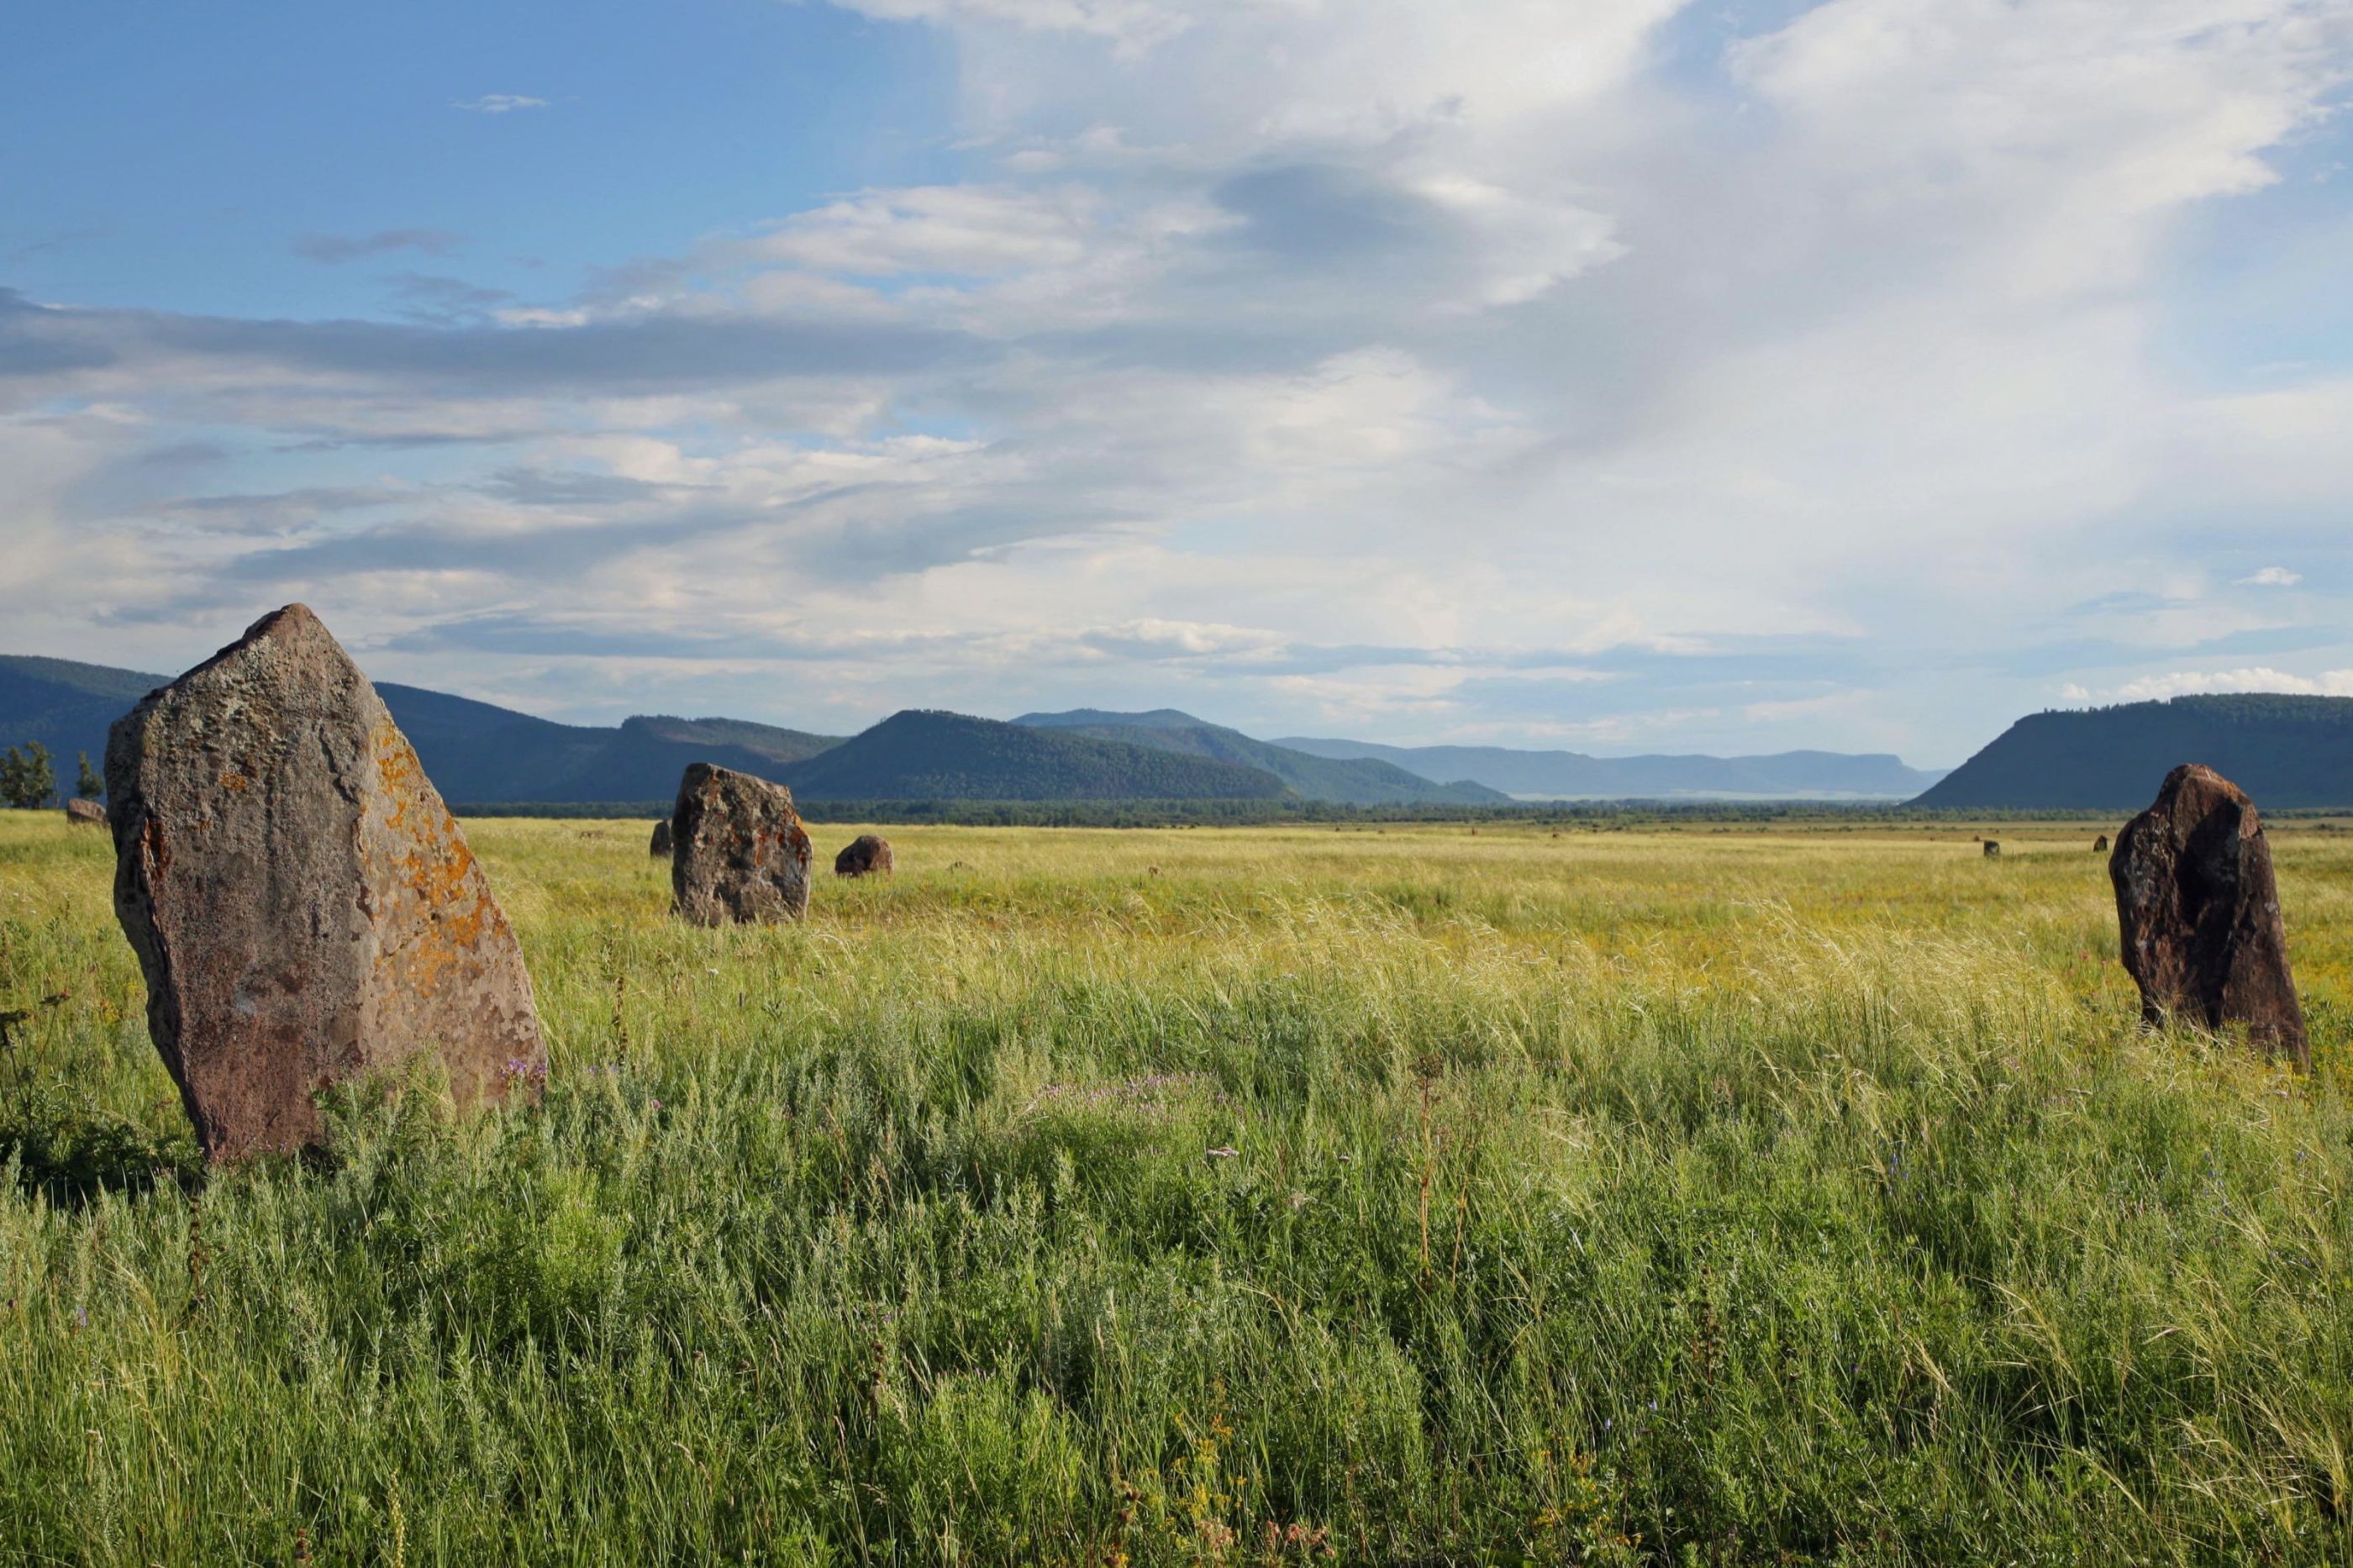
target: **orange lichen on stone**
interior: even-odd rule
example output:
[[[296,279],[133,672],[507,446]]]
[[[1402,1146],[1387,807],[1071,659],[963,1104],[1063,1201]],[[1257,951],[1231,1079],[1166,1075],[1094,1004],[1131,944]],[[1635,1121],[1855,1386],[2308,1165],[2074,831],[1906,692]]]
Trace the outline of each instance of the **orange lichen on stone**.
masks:
[[[429,788],[414,749],[389,721],[377,726],[374,737],[378,776],[387,805],[386,828],[393,841],[395,873],[404,891],[432,916],[406,944],[378,960],[398,973],[406,984],[425,995],[436,994],[448,975],[471,976],[480,967],[474,948],[487,929],[505,930],[477,871],[477,863],[447,810],[427,811]]]

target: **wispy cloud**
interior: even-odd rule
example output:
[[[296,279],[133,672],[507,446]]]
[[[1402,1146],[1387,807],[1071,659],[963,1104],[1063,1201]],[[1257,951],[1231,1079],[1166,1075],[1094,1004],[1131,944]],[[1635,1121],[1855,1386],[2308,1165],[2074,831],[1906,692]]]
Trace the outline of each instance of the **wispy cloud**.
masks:
[[[383,230],[362,236],[311,234],[298,237],[290,244],[295,254],[325,265],[338,265],[371,257],[403,251],[415,251],[436,256],[445,255],[466,243],[463,236],[447,230],[417,227]]]
[[[2327,671],[2315,677],[2303,677],[2263,666],[2224,670],[2166,672],[2141,678],[2102,691],[2070,683],[2062,689],[2062,696],[2071,701],[2143,701],[2185,695],[2232,693],[2278,693],[2321,696],[2353,697],[2353,669]]]
[[[2262,237],[2272,181],[2322,129],[2353,69],[2353,34],[2310,0],[1846,0],[1699,7],[1671,1],[848,0],[850,8],[950,34],[963,139],[900,184],[844,156],[836,195],[734,219],[561,297],[514,299],[433,268],[388,279],[375,321],[274,320],[70,305],[0,292],[0,467],[12,483],[1,580],[25,637],[63,647],[95,616],[201,653],[269,596],[305,596],[414,680],[533,682],[560,711],[682,702],[790,721],[804,700],[841,721],[918,701],[978,709],[1182,704],[1278,732],[1361,722],[1386,739],[1632,735],[1678,750],[1822,744],[1951,763],[2068,680],[2083,700],[2205,689],[2331,689],[2353,660],[2353,612],[2333,574],[2251,563],[2331,560],[2353,492],[2353,370],[2284,299],[2279,324],[2314,340],[2292,372],[2195,379],[2167,349],[2202,287],[2182,236],[2204,222]],[[197,439],[219,445],[234,506],[189,502],[190,477],[142,457]],[[322,263],[457,247],[438,230],[306,240]],[[776,679],[813,649],[828,661],[821,684]],[[503,114],[546,101],[497,94],[459,107]]]
[[[490,114],[503,114],[519,110],[543,109],[549,106],[549,100],[525,95],[495,93],[467,100],[454,100],[451,106],[465,111]]]

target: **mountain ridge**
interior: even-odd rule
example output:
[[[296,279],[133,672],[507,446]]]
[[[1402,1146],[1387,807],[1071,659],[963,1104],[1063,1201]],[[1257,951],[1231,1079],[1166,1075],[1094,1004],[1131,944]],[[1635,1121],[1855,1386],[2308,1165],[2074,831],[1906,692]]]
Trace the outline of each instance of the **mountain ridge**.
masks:
[[[2026,808],[2138,811],[2153,799],[2166,773],[2180,763],[2201,762],[2236,783],[2262,807],[2283,809],[2353,805],[2353,698],[2253,693],[2191,696],[2084,710],[2050,710],[2024,716],[1915,802],[1930,808]]]
[[[835,737],[733,718],[635,714],[614,727],[568,724],[453,694],[385,680],[375,685],[447,799],[476,805],[557,805],[669,798],[686,763],[704,760],[786,784],[812,799],[967,798],[1018,801],[1136,799],[1309,800],[1345,805],[1501,806],[1515,796],[1609,799],[1802,798],[1809,788],[1835,798],[1821,780],[1853,780],[1858,764],[1881,788],[1848,792],[1849,799],[1901,799],[1887,783],[1928,777],[1894,759],[1800,752],[1772,758],[1604,759],[1503,748],[1408,748],[1336,740],[1264,741],[1170,707],[1135,712],[1094,709],[1028,713],[1010,722],[914,709],[893,715],[858,737]],[[69,770],[78,751],[100,760],[111,721],[169,677],[42,656],[0,656],[0,745],[42,741]],[[1582,788],[1558,788],[1562,761],[1592,768]],[[1683,773],[1664,777],[1628,772],[1631,763],[1672,763]],[[909,749],[919,733],[943,752],[923,758]]]
[[[954,799],[1018,802],[1065,800],[1166,799],[1272,800],[1294,794],[1274,773],[1223,760],[939,710],[907,710],[786,772],[786,783],[807,800]]]
[[[1804,750],[1751,756],[1719,757],[1692,753],[1604,758],[1572,752],[1463,746],[1402,747],[1328,738],[1283,737],[1271,743],[1321,757],[1374,757],[1432,780],[1440,776],[1470,780],[1520,799],[1647,799],[1710,798],[1908,800],[1935,784],[1942,773],[1908,767],[1895,755]]]
[[[1261,741],[1228,727],[1212,724],[1180,710],[1164,708],[1136,714],[1089,709],[1025,714],[1011,721],[1017,724],[1232,762],[1270,772],[1304,797],[1349,805],[1503,805],[1511,804],[1508,795],[1468,781],[1432,781],[1377,759],[1329,759]]]

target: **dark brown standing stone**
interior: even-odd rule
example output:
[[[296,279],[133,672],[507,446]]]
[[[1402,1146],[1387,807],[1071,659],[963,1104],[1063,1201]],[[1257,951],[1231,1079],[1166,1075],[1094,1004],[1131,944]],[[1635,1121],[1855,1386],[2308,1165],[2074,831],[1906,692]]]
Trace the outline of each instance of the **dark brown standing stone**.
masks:
[[[2308,1068],[2311,1056],[2304,1020],[2291,973],[2272,859],[2256,808],[2238,787],[2203,765],[2186,764],[2168,773],[2154,805],[2118,834],[2109,867],[2117,899],[2123,961],[2140,990],[2145,1019],[2154,1026],[2172,1018],[2220,1031],[2241,1029],[2263,1049]]]
[[[96,802],[77,797],[66,801],[64,812],[69,825],[106,826],[109,816],[104,806]]]
[[[1982,855],[1987,858],[2000,858],[2001,847],[1999,841],[1988,839],[1983,841]]]
[[[653,856],[667,857],[671,854],[673,844],[673,825],[670,819],[661,819],[653,826],[649,853]]]
[[[545,1074],[545,1051],[521,952],[463,837],[373,687],[311,611],[295,604],[258,621],[237,643],[147,698],[111,728],[105,771],[117,855],[115,909],[146,973],[151,1035],[178,1085],[203,1146],[214,1160],[319,1145],[324,1127],[313,1096],[330,1086],[434,1052],[461,1108],[535,1089]]]
[[[746,773],[698,762],[685,769],[672,819],[675,912],[702,926],[801,919],[808,904],[812,846],[786,788]]]
[[[2102,835],[2096,837],[2094,848],[2094,853],[2106,853],[2110,847],[2110,841],[2107,836]]]
[[[888,840],[874,835],[862,835],[840,851],[834,863],[835,875],[842,877],[857,877],[868,875],[891,876],[894,868],[893,851]]]

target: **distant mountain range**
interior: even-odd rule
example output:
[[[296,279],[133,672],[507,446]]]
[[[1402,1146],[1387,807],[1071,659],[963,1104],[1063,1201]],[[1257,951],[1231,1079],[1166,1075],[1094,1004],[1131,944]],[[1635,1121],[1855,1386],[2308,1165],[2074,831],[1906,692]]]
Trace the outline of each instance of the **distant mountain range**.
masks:
[[[1908,767],[1894,755],[1802,751],[1759,756],[1651,755],[1605,759],[1571,752],[1459,746],[1398,747],[1354,741],[1293,737],[1272,744],[1327,759],[1377,759],[1427,779],[1462,778],[1523,800],[1726,799],[1907,800],[1936,783],[1942,773]]]
[[[2085,710],[2051,710],[2024,718],[1920,797],[1922,806],[2004,809],[2075,809],[2137,811],[2151,803],[2167,772],[2185,762],[2204,763],[2243,788],[2262,808],[2353,807],[2353,698],[2251,694],[2185,697]]]
[[[849,739],[723,718],[633,717],[614,727],[567,725],[429,689],[384,682],[378,689],[448,800],[477,805],[651,802],[670,799],[686,763],[705,760],[783,782],[811,802],[1309,801],[1368,805],[1494,806],[1510,799],[1790,799],[1904,801],[1959,809],[2136,809],[2149,801],[2167,770],[2185,760],[2209,763],[2271,807],[2353,806],[2353,699],[2263,695],[2189,698],[2027,717],[1948,776],[1910,768],[1893,756],[1802,752],[1752,757],[1668,756],[1599,758],[1567,752],[1453,746],[1399,747],[1328,738],[1262,741],[1176,710],[1033,712],[1009,723],[939,711],[905,710]],[[109,725],[166,677],[58,659],[0,656],[0,747],[38,739],[57,756],[59,783],[69,787],[77,751],[101,761]]]
[[[1166,745],[1152,745],[939,712],[902,711],[853,738],[818,735],[727,718],[632,717],[615,728],[560,724],[480,701],[385,681],[376,688],[446,799],[473,805],[656,802],[671,798],[686,763],[703,760],[787,784],[803,801],[968,800],[1004,801],[1207,800],[1240,801],[1309,798],[1265,769]],[[52,659],[0,656],[0,746],[39,741],[54,753],[61,784],[69,790],[78,752],[101,766],[109,727],[165,676]],[[1407,776],[1409,790],[1429,787]]]

